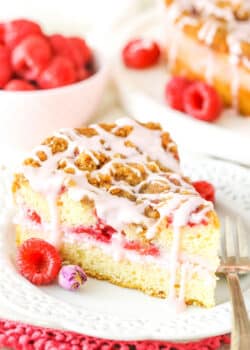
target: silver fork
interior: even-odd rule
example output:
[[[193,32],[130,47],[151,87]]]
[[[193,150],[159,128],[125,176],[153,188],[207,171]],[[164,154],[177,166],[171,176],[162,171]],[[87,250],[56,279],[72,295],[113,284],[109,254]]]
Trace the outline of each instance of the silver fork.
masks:
[[[250,324],[245,304],[240,285],[239,274],[250,273],[250,259],[248,253],[248,257],[244,257],[242,253],[243,243],[244,242],[246,248],[247,240],[245,229],[243,231],[242,225],[239,219],[236,220],[236,223],[232,224],[228,217],[226,217],[224,226],[221,233],[221,264],[218,270],[219,273],[225,274],[229,288],[233,313],[233,321],[231,339],[231,350],[250,350]],[[232,243],[231,246],[233,249],[232,255],[229,251],[229,243],[230,239]]]

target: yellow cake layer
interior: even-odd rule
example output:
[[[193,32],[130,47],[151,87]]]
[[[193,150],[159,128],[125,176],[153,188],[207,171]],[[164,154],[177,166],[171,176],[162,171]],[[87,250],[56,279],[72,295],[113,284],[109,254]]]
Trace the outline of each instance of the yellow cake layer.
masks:
[[[63,259],[70,263],[82,266],[86,273],[90,276],[103,280],[107,280],[114,284],[121,286],[140,290],[152,296],[164,298],[168,297],[169,287],[169,273],[166,268],[161,267],[156,264],[136,263],[123,259],[119,261],[113,260],[112,256],[105,254],[101,248],[88,245],[84,243],[68,243],[64,242],[61,251]],[[185,303],[199,305],[206,307],[210,307],[214,306],[214,291],[216,280],[215,276],[204,269],[200,269],[194,266],[194,271],[191,271],[189,279],[187,280],[185,292]],[[34,237],[45,238],[43,233],[28,232],[27,230],[17,226],[17,243],[18,245],[28,238]],[[177,269],[177,278],[175,288],[178,296],[180,284],[180,268]]]
[[[218,262],[217,253],[217,249],[219,242],[219,224],[218,219],[215,213],[211,211],[209,215],[209,221],[208,225],[199,225],[191,227],[187,226],[180,229],[181,231],[180,251],[184,254],[194,256],[199,256],[210,264],[212,269],[216,269]],[[71,199],[67,193],[63,193],[58,200],[60,224],[69,227],[81,225],[85,225],[87,226],[96,223],[96,218],[93,214],[94,210],[93,204],[90,201],[84,200],[80,202],[76,202]],[[171,224],[167,227],[165,219],[159,227],[156,234],[153,239],[147,240],[144,234],[133,225],[128,226],[124,231],[128,240],[136,240],[144,243],[151,242],[164,249],[170,251],[172,245],[174,232]],[[15,194],[20,199],[20,197],[26,207],[37,212],[46,223],[50,222],[50,215],[47,201],[42,195],[32,190],[28,183],[24,183]]]

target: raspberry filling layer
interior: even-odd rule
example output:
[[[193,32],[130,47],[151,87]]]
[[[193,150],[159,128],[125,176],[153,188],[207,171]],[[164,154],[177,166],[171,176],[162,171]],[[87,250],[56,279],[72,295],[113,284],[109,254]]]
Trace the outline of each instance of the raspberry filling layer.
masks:
[[[91,238],[104,243],[110,243],[112,239],[112,235],[117,232],[114,228],[108,225],[103,221],[99,217],[96,224],[91,226],[85,226],[81,225],[74,227],[70,228],[70,233],[75,234],[84,234],[90,236]],[[160,256],[160,251],[156,246],[152,244],[144,245],[137,241],[126,241],[124,238],[123,248],[131,251],[135,251],[141,255]],[[34,211],[28,209],[26,213],[27,219],[39,225],[43,224],[40,216]]]
[[[73,234],[86,235],[98,241],[108,244],[111,242],[113,234],[117,231],[111,226],[107,225],[104,221],[97,217],[97,223],[91,226],[87,226],[81,225],[69,228],[69,232]],[[159,256],[160,252],[158,248],[152,243],[145,245],[138,241],[127,241],[124,234],[124,238],[123,247],[124,249],[136,252],[141,255]],[[35,211],[28,209],[26,212],[26,218],[32,222],[38,225],[42,225],[42,220],[40,216]],[[189,222],[188,226],[192,227],[199,224],[203,225],[207,225],[209,223],[204,219],[199,223],[195,223]],[[171,225],[173,220],[172,215],[166,218],[167,227]]]
[[[105,224],[102,220],[98,219],[98,221],[95,225],[91,226],[84,226],[82,225],[74,227],[70,229],[70,232],[76,234],[86,234],[99,241],[106,242],[104,243],[109,243],[111,240],[112,236],[116,231],[110,226]]]
[[[37,224],[41,224],[42,222],[41,218],[36,212],[29,209],[28,209],[26,213],[26,215],[27,219],[31,221],[36,223]]]
[[[197,222],[193,222],[189,221],[186,226],[193,227],[200,225],[207,226],[208,224],[208,220],[204,218],[202,219],[200,220],[202,221]],[[168,227],[172,225],[173,221],[173,217],[171,215],[167,217],[166,218],[166,227]],[[194,210],[194,214],[199,212],[198,211],[197,209],[195,212]]]
[[[99,241],[106,243],[110,243],[112,238],[112,235],[117,232],[110,226],[105,224],[102,220],[98,219],[98,223],[96,225],[87,227],[83,226],[74,227],[74,228],[70,230],[71,233],[78,234],[86,234]],[[154,245],[152,244],[144,245],[141,243],[137,241],[127,241],[124,237],[123,248],[125,249],[135,251],[139,254],[141,255],[145,255],[158,256],[160,253],[159,249]]]
[[[160,255],[160,251],[159,250],[155,245],[151,244],[146,246],[137,241],[127,241],[126,243],[125,241],[124,247],[125,249],[135,251],[141,255],[145,255],[158,256]]]

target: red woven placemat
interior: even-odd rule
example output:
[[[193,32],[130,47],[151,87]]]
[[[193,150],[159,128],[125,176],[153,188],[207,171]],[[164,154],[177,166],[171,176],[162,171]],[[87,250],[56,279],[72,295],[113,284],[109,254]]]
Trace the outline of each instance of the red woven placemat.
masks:
[[[0,348],[8,347],[14,350],[215,350],[219,349],[222,344],[228,344],[230,341],[230,337],[225,335],[203,340],[198,342],[194,342],[187,344],[176,344],[158,341],[119,341],[107,340],[91,337],[68,331],[62,331],[53,329],[38,327],[11,321],[0,320]]]

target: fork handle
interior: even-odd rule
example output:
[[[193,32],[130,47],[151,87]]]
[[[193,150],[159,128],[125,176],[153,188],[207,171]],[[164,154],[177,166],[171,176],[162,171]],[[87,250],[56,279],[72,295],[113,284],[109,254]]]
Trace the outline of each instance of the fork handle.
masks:
[[[233,312],[233,322],[231,340],[231,350],[246,350],[250,349],[250,325],[246,308],[244,300],[241,289],[240,284],[239,278],[237,273],[227,273],[227,280],[229,287],[231,297]]]

